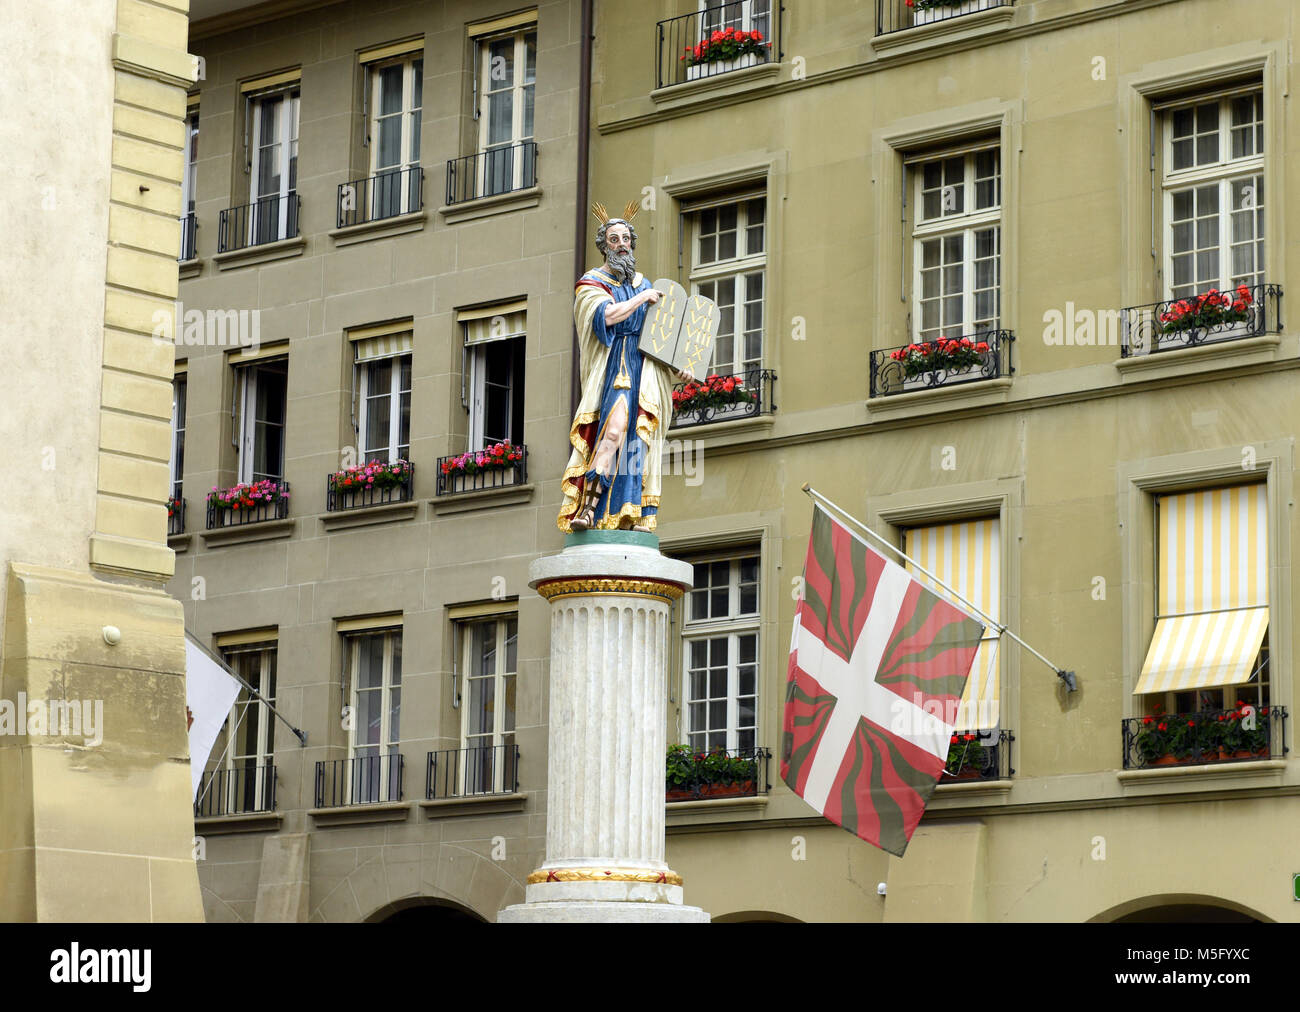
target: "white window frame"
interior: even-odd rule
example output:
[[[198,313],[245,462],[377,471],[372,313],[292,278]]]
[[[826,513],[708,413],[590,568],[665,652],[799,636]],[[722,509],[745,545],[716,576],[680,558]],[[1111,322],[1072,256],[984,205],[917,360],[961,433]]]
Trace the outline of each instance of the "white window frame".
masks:
[[[358,409],[358,442],[363,462],[368,462],[370,453],[386,449],[386,462],[391,463],[400,459],[409,459],[410,449],[410,432],[407,433],[407,444],[400,443],[402,397],[406,397],[408,406],[408,425],[411,387],[402,388],[402,361],[407,360],[409,374],[412,354],[408,352],[383,358],[371,359],[353,364],[357,374],[357,384],[359,392]],[[382,361],[391,362],[389,391],[375,395],[389,398],[389,424],[385,447],[369,447],[371,434],[368,430],[368,402],[371,396],[370,385],[370,367]],[[404,458],[401,450],[404,445],[407,451]]]
[[[400,797],[389,796],[401,793],[401,778],[392,767],[400,753],[400,717],[397,737],[393,735],[392,720],[393,713],[392,694],[395,689],[400,693],[402,686],[402,675],[399,670],[394,681],[394,658],[404,630],[397,628],[376,628],[347,633],[344,637],[347,660],[349,712],[353,715],[348,731],[348,759],[352,760],[345,787],[344,804],[398,801]],[[378,689],[358,690],[359,663],[362,641],[371,636],[383,636],[381,683]],[[380,729],[378,742],[358,742],[358,727],[362,712],[359,702],[359,691],[380,692]],[[354,798],[355,789],[360,781],[357,761],[372,754],[379,756],[377,791],[367,789],[365,798]],[[389,756],[387,764],[382,759]]]
[[[522,335],[497,341],[483,342],[472,345],[468,348],[468,363],[469,429],[467,450],[485,449],[488,437],[484,433],[487,384],[486,358],[489,348],[509,348],[511,370],[507,401],[507,433],[503,438],[513,442],[512,435],[515,427],[514,406],[515,384],[521,380],[514,372],[514,342],[526,340]]]
[[[297,154],[300,96],[300,89],[296,86],[252,98],[250,146],[250,213],[248,217],[248,245],[259,243],[259,216],[257,209],[261,201],[276,198],[278,210],[276,240],[288,239],[291,197],[296,194],[296,177],[290,185]],[[282,106],[279,122],[279,187],[275,192],[259,192],[259,179],[262,165],[261,144],[261,127],[264,111],[273,104]]]
[[[911,299],[913,340],[920,342],[940,336],[951,338],[998,330],[1001,325],[1003,270],[1003,205],[1002,201],[1003,167],[1000,144],[982,144],[939,153],[910,163],[910,191],[912,198],[912,268]],[[962,243],[962,318],[959,326],[949,327],[941,322],[928,339],[923,323],[923,281],[924,247],[927,242],[938,241],[942,250],[943,239],[961,235]],[[963,211],[934,218],[924,218],[924,171],[926,166],[958,158],[963,158]],[[994,288],[997,307],[991,322],[976,325],[976,233],[996,228],[997,250],[994,258],[997,265],[997,282]],[[992,207],[977,208],[976,161],[979,154],[992,150],[997,155],[996,202]],[[941,275],[939,301],[941,321],[943,299]]]
[[[272,710],[276,696],[275,680],[279,667],[272,662],[277,659],[278,642],[270,642],[222,649],[224,662],[243,677],[238,660],[239,654],[258,654],[260,658],[258,679],[250,682],[262,698],[253,697],[242,685],[227,721],[228,737],[223,766],[226,772],[226,807],[222,810],[229,814],[267,810],[266,799],[269,775],[259,772],[254,773],[254,809],[246,809],[242,803],[237,773],[243,760],[253,757],[255,772],[274,764],[274,714]],[[249,709],[255,710],[257,717],[256,755],[236,755],[240,727]]]
[[[477,59],[478,103],[475,117],[479,120],[477,192],[480,197],[508,191],[491,189],[493,159],[488,153],[533,140],[535,135],[536,99],[536,65],[533,80],[527,82],[527,39],[532,36],[535,62],[537,25],[533,23],[506,32],[479,38]],[[514,38],[513,68],[515,79],[506,87],[494,88],[491,71],[491,45],[508,38]],[[510,140],[492,143],[490,139],[491,97],[505,90],[512,91]],[[521,147],[517,156],[512,155],[511,191],[523,188],[526,155]],[[525,133],[525,91],[533,91],[534,103],[533,128]]]
[[[171,493],[174,498],[180,498],[183,488],[183,464],[186,423],[187,393],[187,373],[174,376],[171,427],[172,434],[169,458],[169,472],[171,479]]]
[[[280,469],[279,474],[266,473],[263,477],[278,482],[283,482],[286,450],[283,434],[287,431],[287,357],[255,362],[244,366],[236,366],[236,380],[239,411],[236,436],[238,453],[238,482],[249,483],[262,479],[255,477],[254,466],[256,459],[257,435],[257,386],[255,380],[256,373],[265,367],[274,363],[285,363],[285,419],[279,424],[282,431]]]
[[[187,227],[186,219],[195,215],[197,174],[197,148],[199,129],[199,107],[190,107],[185,118],[186,141],[185,154],[185,167],[182,179],[181,235],[181,251],[184,253]],[[194,249],[190,250],[192,259],[197,253],[197,235]]]
[[[458,622],[461,669],[458,689],[461,705],[460,746],[466,756],[456,788],[461,796],[489,791],[472,791],[471,764],[468,750],[487,746],[471,743],[471,738],[477,740],[486,739],[489,735],[482,733],[473,735],[469,732],[471,716],[471,679],[490,678],[493,682],[493,701],[491,741],[494,756],[500,755],[501,761],[493,763],[493,782],[490,793],[504,793],[507,769],[513,769],[513,756],[507,756],[508,746],[515,744],[518,722],[516,713],[511,713],[511,727],[504,727],[506,706],[496,706],[497,701],[504,701],[507,695],[507,678],[514,678],[517,702],[518,674],[518,613],[506,613],[495,616]],[[497,668],[491,675],[479,676],[471,674],[477,669],[474,663],[474,626],[493,625],[495,634],[494,656]],[[507,670],[509,627],[513,621],[515,629],[515,671]]]
[[[753,192],[689,208],[690,221],[691,267],[688,278],[692,294],[700,294],[702,285],[713,284],[713,301],[717,302],[718,289],[725,284],[731,283],[733,296],[732,355],[727,362],[719,362],[716,340],[708,371],[725,375],[743,375],[752,370],[762,369],[766,357],[768,312],[767,308],[768,288],[766,273],[768,240],[770,235],[771,219],[765,192]],[[711,210],[721,213],[723,207],[736,207],[736,256],[703,262],[701,258],[702,214]],[[745,355],[744,342],[748,330],[749,303],[745,298],[746,278],[756,274],[761,278],[762,296],[758,303],[761,320],[759,328],[759,354],[756,359]],[[763,229],[760,252],[749,254],[750,203],[763,201],[763,221],[752,225]]]
[[[1268,144],[1262,111],[1263,93],[1260,84],[1223,93],[1189,99],[1161,110],[1162,173],[1161,183],[1164,295],[1166,300],[1204,293],[1213,287],[1227,293],[1236,287],[1238,275],[1231,274],[1232,185],[1253,176],[1263,185]],[[1176,194],[1208,185],[1218,184],[1218,244],[1219,278],[1194,282],[1182,295],[1175,295],[1174,274],[1173,202]],[[1211,164],[1173,170],[1174,114],[1217,101],[1219,158]],[[1260,130],[1262,139],[1256,154],[1234,159],[1231,154],[1233,127],[1231,115],[1231,101],[1247,96],[1256,97],[1260,103]],[[1261,261],[1246,283],[1251,287],[1265,283],[1267,267],[1267,234]],[[1256,216],[1255,238],[1250,241],[1258,244],[1269,194],[1265,193],[1264,199],[1250,208]],[[1194,217],[1191,222],[1194,243],[1198,220]],[[1191,254],[1195,258],[1197,248],[1194,244]]]
[[[772,42],[772,12],[773,0],[765,0],[767,7],[765,12],[757,15],[752,12],[756,0],[739,0],[729,3],[721,3],[716,0],[698,0],[698,10],[700,17],[701,35],[703,39],[714,30],[722,30],[728,27],[734,27],[741,31],[748,32],[755,30],[755,25],[761,23],[764,43]],[[708,12],[719,8],[726,8],[718,13],[718,21],[709,19]],[[741,8],[739,17],[732,16],[729,8]]]
[[[682,646],[681,695],[683,716],[682,734],[686,744],[697,751],[707,751],[707,747],[696,749],[692,735],[704,734],[707,746],[709,733],[718,733],[716,728],[694,729],[691,720],[692,697],[690,684],[692,643],[727,637],[727,710],[724,747],[729,750],[739,749],[739,732],[750,729],[739,725],[740,636],[754,636],[754,698],[753,749],[761,747],[762,611],[763,573],[761,551],[756,547],[751,550],[713,554],[689,559],[693,566],[725,561],[729,563],[728,602],[727,615],[720,618],[691,619],[691,600],[689,590],[682,600]],[[756,612],[739,614],[741,561],[748,559],[757,560]]]
[[[370,121],[367,125],[371,151],[370,174],[372,178],[371,218],[392,217],[383,203],[377,176],[398,172],[399,207],[396,214],[406,214],[416,210],[414,196],[418,193],[420,158],[423,79],[423,51],[369,65]],[[380,125],[383,100],[383,72],[396,66],[402,67],[402,93],[399,112],[392,114],[401,117],[398,164],[380,165]],[[420,64],[420,89],[416,88],[416,63]],[[400,173],[409,170],[404,181]]]

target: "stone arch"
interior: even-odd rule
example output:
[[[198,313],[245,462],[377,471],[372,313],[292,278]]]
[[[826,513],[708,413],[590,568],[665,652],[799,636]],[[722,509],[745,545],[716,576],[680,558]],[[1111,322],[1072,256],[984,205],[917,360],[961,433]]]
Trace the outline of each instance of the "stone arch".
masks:
[[[1254,909],[1232,900],[1206,894],[1170,893],[1137,898],[1114,906],[1089,918],[1089,923],[1237,923],[1261,922],[1271,923],[1273,919]]]
[[[712,923],[805,923],[799,919],[789,915],[772,911],[752,910],[732,912],[712,917]]]
[[[391,902],[387,905],[376,910],[362,920],[366,923],[398,923],[414,925],[418,923],[452,925],[489,922],[476,911],[455,901],[433,896],[409,896]]]

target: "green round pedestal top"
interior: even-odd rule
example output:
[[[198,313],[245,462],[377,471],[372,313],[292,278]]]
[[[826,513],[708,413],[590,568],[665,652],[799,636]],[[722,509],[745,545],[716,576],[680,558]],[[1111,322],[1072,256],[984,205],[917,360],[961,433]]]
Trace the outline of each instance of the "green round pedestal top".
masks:
[[[564,547],[583,546],[599,546],[630,545],[658,550],[659,540],[655,534],[635,531],[613,531],[590,530],[565,534]]]

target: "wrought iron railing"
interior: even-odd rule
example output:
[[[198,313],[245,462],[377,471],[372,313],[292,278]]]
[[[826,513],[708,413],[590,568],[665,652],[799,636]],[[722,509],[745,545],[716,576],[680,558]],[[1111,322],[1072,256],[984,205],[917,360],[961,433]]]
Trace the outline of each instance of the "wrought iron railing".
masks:
[[[774,397],[777,373],[769,369],[755,368],[736,374],[716,374],[692,383],[677,384],[673,389],[674,413],[671,427],[677,429],[714,422],[730,421],[774,412],[776,408]]]
[[[194,806],[195,817],[202,817],[271,812],[276,810],[276,768],[274,764],[262,765],[251,764],[227,769],[219,768],[201,775],[198,794]]]
[[[689,772],[679,772],[675,779],[671,759],[666,782],[666,802],[689,801],[727,797],[752,797],[770,792],[769,768],[770,750],[761,746],[744,749],[715,749],[704,755],[704,761],[695,761]]]
[[[520,459],[503,466],[492,465],[480,468],[476,465],[473,471],[461,470],[456,463],[463,460],[468,454],[455,454],[438,458],[436,496],[445,496],[524,484],[527,479],[527,446],[521,445],[512,447],[521,453]],[[472,451],[468,456],[490,453],[490,449],[483,451]]]
[[[197,219],[195,213],[189,213],[179,219],[181,231],[181,243],[178,261],[183,263],[196,258]]]
[[[781,22],[786,8],[776,0],[743,0],[717,5],[685,15],[658,22],[656,36],[656,88],[707,78],[768,62],[778,62],[784,57],[780,46]],[[731,39],[715,38],[715,33],[727,34],[728,28],[737,34]]]
[[[1285,741],[1287,712],[1284,706],[1268,705],[1256,709],[1248,706],[1230,710],[1207,710],[1176,714],[1157,714],[1123,719],[1122,724],[1123,769],[1155,768],[1159,766],[1234,762],[1284,757],[1290,751]]]
[[[325,808],[398,801],[403,800],[404,772],[404,759],[400,752],[376,755],[359,756],[348,759],[317,762],[315,781],[315,808]]]
[[[299,233],[300,199],[295,192],[284,196],[264,197],[252,203],[221,210],[218,223],[218,254],[296,237]]]
[[[240,526],[272,520],[288,518],[289,481],[274,483],[278,491],[272,493],[273,497],[271,501],[254,499],[252,505],[237,508],[215,504],[210,493],[206,511],[206,528],[210,530]]]
[[[182,497],[175,496],[170,498],[167,503],[168,511],[168,536],[178,535],[184,533],[185,525],[186,500]]]
[[[538,149],[536,142],[528,141],[490,149],[476,154],[449,160],[447,166],[446,203],[450,205],[489,196],[499,195],[537,185],[537,171]]]
[[[1195,296],[1119,310],[1120,346],[1121,358],[1134,357],[1176,349],[1235,340],[1280,331],[1283,289],[1276,284],[1261,284],[1253,286],[1244,286],[1220,293],[1216,290],[1208,290]],[[1244,287],[1247,298],[1241,296]]]
[[[398,483],[377,487],[365,484],[351,489],[340,484],[340,477],[338,473],[327,475],[327,489],[326,508],[327,512],[343,511],[371,506],[410,501],[413,497],[413,477],[414,465],[404,461],[406,471]]]
[[[911,3],[906,0],[877,0],[877,36],[923,25],[949,20],[982,10],[1014,6],[1014,0],[933,0],[915,0]]]
[[[386,171],[373,176],[354,180],[341,184],[338,189],[336,223],[339,228],[357,225],[420,211],[422,207],[423,169],[417,165],[405,168]]]
[[[988,330],[965,335],[947,335],[935,340],[918,342],[896,348],[872,351],[870,355],[870,397],[878,397],[1009,376],[1013,374],[1012,354],[1013,332],[1006,330]],[[943,345],[954,342],[968,341],[972,347],[954,353],[944,352]]]
[[[506,794],[518,793],[519,783],[519,748],[515,743],[428,752],[426,779],[426,798],[430,800],[475,795]]]
[[[1005,780],[1016,773],[1012,763],[1012,747],[1015,737],[1010,731],[984,732],[973,730],[964,730],[955,732],[950,743],[947,763],[939,783],[956,783],[973,780]]]

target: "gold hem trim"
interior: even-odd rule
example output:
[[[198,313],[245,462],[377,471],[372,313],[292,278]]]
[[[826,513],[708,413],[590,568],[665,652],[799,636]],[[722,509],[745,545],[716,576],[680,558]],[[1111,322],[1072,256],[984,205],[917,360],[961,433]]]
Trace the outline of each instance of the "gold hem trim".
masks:
[[[627,882],[661,884],[676,886],[683,886],[682,875],[672,871],[660,872],[635,872],[593,868],[573,868],[575,869],[537,870],[530,874],[525,882],[530,885],[551,882]]]

